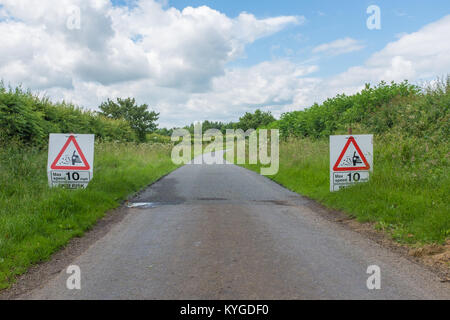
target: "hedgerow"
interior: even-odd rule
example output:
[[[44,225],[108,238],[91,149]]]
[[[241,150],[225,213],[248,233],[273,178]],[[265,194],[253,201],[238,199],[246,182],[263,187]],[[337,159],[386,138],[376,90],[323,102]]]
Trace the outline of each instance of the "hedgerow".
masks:
[[[55,103],[51,102],[48,98],[36,95],[19,87],[15,88],[7,88],[0,82],[0,135],[4,141],[12,139],[31,145],[43,145],[47,143],[49,133],[68,133],[72,132],[81,134],[86,133],[94,133],[98,139],[103,140],[135,141],[136,137],[134,132],[127,121],[120,119],[109,119],[92,111],[84,110],[67,102]]]

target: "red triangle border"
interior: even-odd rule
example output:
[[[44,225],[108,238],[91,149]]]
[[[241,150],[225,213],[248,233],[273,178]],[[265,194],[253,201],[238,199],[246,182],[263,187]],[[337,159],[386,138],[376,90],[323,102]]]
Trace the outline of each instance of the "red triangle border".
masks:
[[[57,156],[53,162],[51,166],[51,169],[58,170],[58,169],[63,170],[89,170],[90,166],[85,157],[75,138],[75,136],[71,135],[66,142]],[[70,143],[70,142],[74,142],[75,147],[84,163],[85,163],[85,166],[81,167],[67,166],[58,166],[56,165],[57,163],[60,159]]]
[[[370,166],[361,150],[356,142],[355,138],[352,136],[350,136],[341,153],[337,161],[333,167],[333,171],[352,171],[365,170],[369,170]],[[361,159],[365,165],[364,167],[339,168],[338,166],[348,148],[351,142],[352,143],[353,143],[358,153],[361,157]]]

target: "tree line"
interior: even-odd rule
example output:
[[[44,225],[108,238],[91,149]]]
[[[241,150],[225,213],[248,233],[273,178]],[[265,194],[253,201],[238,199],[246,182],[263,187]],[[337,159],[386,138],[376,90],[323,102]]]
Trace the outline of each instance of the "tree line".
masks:
[[[48,134],[63,132],[68,133],[72,132],[81,133],[94,133],[99,140],[137,141],[142,142],[147,141],[147,135],[156,132],[159,113],[149,110],[147,105],[137,105],[134,98],[118,99],[114,101],[109,99],[99,106],[100,112],[85,110],[70,103],[63,102],[59,103],[53,103],[46,97],[41,97],[19,87],[15,88],[7,88],[0,82],[0,139],[4,141],[15,140],[34,145],[45,145],[48,141]]]
[[[303,137],[322,138],[333,134],[345,132],[351,127],[373,133],[381,133],[392,130],[419,137],[437,137],[445,142],[450,135],[448,110],[450,105],[450,77],[434,82],[432,86],[422,87],[405,82],[397,83],[393,82],[389,84],[382,81],[374,87],[367,84],[364,89],[353,95],[341,94],[305,109],[282,114],[278,121],[269,111],[262,111],[258,109],[254,113],[247,112],[235,122],[202,121],[203,132],[209,129],[219,129],[224,135],[227,129],[240,129],[275,128],[279,129],[282,137]],[[53,103],[46,97],[42,97],[20,88],[6,88],[0,81],[0,138],[4,141],[15,139],[26,143],[42,145],[47,143],[49,133],[61,132],[94,133],[98,139],[105,140],[170,142],[170,136],[175,128],[158,128],[159,113],[150,110],[147,104],[138,105],[134,98],[118,98],[114,100],[108,99],[99,105],[99,112],[84,110],[67,102]],[[183,127],[193,133],[194,123]]]
[[[34,145],[45,145],[48,140],[48,134],[61,132],[94,133],[99,140],[111,140],[144,142],[148,141],[159,142],[170,142],[169,138],[175,128],[158,128],[159,113],[149,109],[147,104],[137,105],[135,98],[118,98],[114,100],[108,99],[99,105],[99,111],[85,110],[70,103],[65,102],[55,103],[51,101],[46,97],[42,97],[20,87],[12,88],[6,88],[0,81],[0,140],[5,141],[13,139]],[[227,129],[235,129],[240,128],[245,131],[249,129],[268,125],[276,119],[269,112],[257,110],[253,113],[246,112],[237,122],[203,121],[203,132],[209,129],[219,129],[224,135]],[[194,123],[184,127],[193,133],[194,129]]]
[[[411,84],[406,81],[399,83],[392,82],[388,84],[382,80],[376,87],[366,84],[364,89],[357,93],[352,95],[341,94],[326,100],[321,104],[316,103],[307,109],[282,114],[280,119],[270,125],[280,129],[281,137],[301,137],[324,138],[337,133],[346,133],[349,128],[355,128],[361,132],[381,134],[393,131],[397,134],[429,139],[433,138],[437,141],[447,141],[450,134],[449,118],[450,96],[450,77],[432,82],[434,83],[421,87]]]
[[[241,129],[245,131],[249,129],[255,129],[266,126],[272,123],[277,120],[273,116],[270,111],[261,111],[260,109],[256,109],[254,113],[247,112],[239,118],[239,121],[235,122],[228,122],[212,121],[206,120],[202,122],[202,129],[203,133],[210,129],[216,129],[220,130],[222,134],[226,134],[226,129]],[[195,124],[191,123],[189,126],[185,126],[184,129],[186,129],[193,134]]]
[[[334,134],[346,134],[350,127],[359,132],[381,134],[389,132],[401,136],[407,136],[426,139],[436,143],[447,142],[450,135],[450,118],[449,114],[450,100],[450,75],[445,78],[439,79],[427,85],[421,86],[411,84],[407,81],[387,83],[383,81],[374,86],[367,84],[361,91],[351,95],[339,94],[335,97],[326,99],[323,103],[316,103],[305,109],[285,113],[277,120],[268,112],[257,110],[253,113],[246,112],[237,122],[221,123],[223,122],[206,121],[202,122],[203,131],[213,128],[218,129],[224,134],[227,129],[271,128],[280,130],[281,137],[285,139],[290,137],[311,138],[315,139],[326,138]],[[193,133],[194,124],[184,127]]]

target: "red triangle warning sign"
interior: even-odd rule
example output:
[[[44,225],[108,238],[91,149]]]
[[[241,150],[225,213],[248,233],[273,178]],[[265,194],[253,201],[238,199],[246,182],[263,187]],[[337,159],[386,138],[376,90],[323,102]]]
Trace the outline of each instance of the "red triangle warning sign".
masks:
[[[348,171],[369,170],[370,166],[365,157],[363,153],[359,147],[354,137],[350,136],[335,164],[332,171]]]
[[[51,165],[51,169],[58,170],[89,170],[90,166],[85,157],[74,136],[72,134],[68,139],[60,151]]]

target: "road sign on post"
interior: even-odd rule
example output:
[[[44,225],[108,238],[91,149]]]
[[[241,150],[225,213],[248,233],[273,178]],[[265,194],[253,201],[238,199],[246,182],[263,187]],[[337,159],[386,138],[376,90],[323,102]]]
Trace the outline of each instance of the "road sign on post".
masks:
[[[94,135],[90,134],[50,134],[49,141],[48,163],[47,167],[49,187],[62,186],[73,189],[78,188],[86,188],[93,175],[94,145]]]
[[[341,190],[340,189],[355,183],[366,182],[369,180],[369,174],[373,169],[373,135],[342,135],[338,136],[330,136],[330,192]]]

